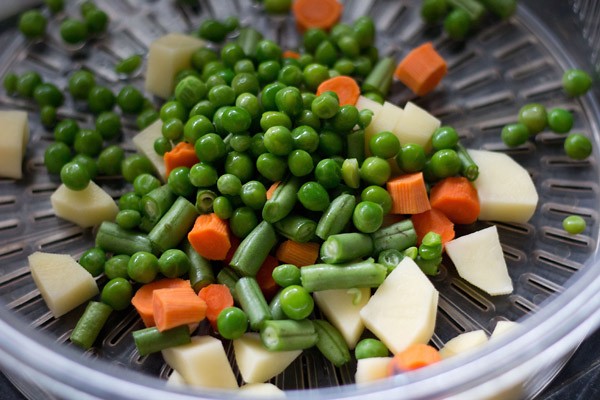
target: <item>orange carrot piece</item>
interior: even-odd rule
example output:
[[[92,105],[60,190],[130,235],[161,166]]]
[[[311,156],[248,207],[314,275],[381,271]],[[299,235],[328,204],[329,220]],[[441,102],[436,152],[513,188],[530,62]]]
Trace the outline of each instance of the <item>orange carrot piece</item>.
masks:
[[[453,222],[457,224],[469,224],[476,221],[480,212],[480,205],[477,190],[467,178],[461,176],[459,177],[451,177],[445,178],[433,186],[430,191],[430,202],[432,207],[441,211]]]
[[[282,54],[282,58],[289,58],[298,59],[300,58],[300,54],[298,52],[291,50],[284,50]]]
[[[214,329],[216,329],[216,322],[219,314],[223,309],[234,306],[234,301],[228,286],[221,284],[209,284],[201,289],[197,295],[207,304],[206,313],[206,317]]]
[[[435,89],[447,72],[447,66],[446,62],[433,47],[432,43],[428,42],[409,52],[407,56],[400,62],[395,70],[394,75],[418,96],[423,96]]]
[[[386,185],[389,193],[392,198],[392,206],[391,213],[400,214],[417,214],[431,209],[426,187],[422,172],[415,172],[417,173],[404,174],[389,180]]]
[[[336,93],[339,99],[340,106],[347,105],[355,105],[360,95],[360,88],[355,80],[347,76],[341,75],[336,77],[331,78],[324,81],[318,86],[316,94],[319,95],[327,91],[332,91]]]
[[[273,195],[278,186],[280,185],[281,181],[276,181],[270,186],[266,193],[266,199],[269,200]]]
[[[454,223],[448,219],[442,211],[432,208],[433,209],[418,214],[414,214],[410,217],[417,235],[417,241],[420,246],[423,237],[429,232],[432,231],[440,235],[443,244],[455,238]]]
[[[404,350],[395,355],[388,365],[388,372],[389,376],[399,373],[413,370],[427,366],[435,363],[441,361],[441,357],[438,350],[431,346],[425,344],[417,343],[409,346]]]
[[[194,145],[186,142],[179,142],[173,149],[169,151],[164,154],[163,159],[165,164],[166,172],[167,177],[173,169],[177,167],[184,166],[190,168],[194,165],[199,162],[195,150]]]
[[[336,0],[297,0],[293,2],[292,9],[298,29],[302,32],[310,28],[320,28],[326,30],[328,30],[336,24],[339,20],[343,11],[343,5]]]
[[[263,262],[256,275],[256,279],[258,284],[266,299],[269,300],[275,295],[279,288],[272,276],[273,271],[279,264],[279,260],[271,255],[268,255],[264,262]]]
[[[153,311],[157,329],[161,332],[178,326],[198,323],[205,318],[206,314],[207,306],[206,302],[199,297],[190,286],[189,288],[174,288],[158,289],[153,292]]]
[[[190,282],[179,278],[164,278],[141,286],[136,292],[131,301],[132,304],[139,314],[146,327],[150,327],[155,326],[155,322],[153,308],[153,292],[156,290],[168,288],[182,288],[191,287]]]
[[[292,264],[300,267],[314,264],[318,258],[320,246],[318,243],[311,242],[299,243],[291,240],[287,240],[280,244],[276,252],[277,259],[284,263]]]
[[[231,246],[230,236],[228,226],[226,221],[222,220],[214,213],[198,215],[192,230],[188,234],[188,239],[193,248],[201,255],[208,260],[224,260]]]

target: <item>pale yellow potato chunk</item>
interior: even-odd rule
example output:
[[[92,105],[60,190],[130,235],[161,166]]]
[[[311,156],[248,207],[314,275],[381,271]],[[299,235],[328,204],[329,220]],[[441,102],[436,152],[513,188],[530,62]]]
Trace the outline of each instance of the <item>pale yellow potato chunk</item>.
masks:
[[[449,340],[440,350],[440,356],[443,358],[447,358],[473,350],[487,343],[488,342],[488,338],[486,334],[483,330],[474,330],[476,331],[466,332],[461,334]]]
[[[57,318],[63,315],[89,300],[100,292],[96,282],[90,273],[75,261],[70,255],[35,252],[28,257],[29,264],[32,277],[43,298],[54,317]]]
[[[281,399],[286,397],[285,392],[280,389],[276,386],[271,383],[250,383],[240,387],[239,392],[240,395],[256,398]]]
[[[246,333],[241,337],[233,341],[236,362],[244,381],[248,383],[263,383],[284,371],[302,352],[301,350],[271,352],[264,347],[258,333]]]
[[[159,119],[133,137],[132,141],[138,152],[142,154],[148,158],[154,167],[160,179],[164,182],[166,182],[166,170],[163,157],[157,154],[154,148],[154,143],[157,138],[162,137],[162,121]]]
[[[431,148],[431,138],[433,134],[441,125],[441,121],[423,109],[411,102],[407,102],[403,112],[397,122],[393,131],[400,141],[401,145],[412,143],[420,145],[427,151]]]
[[[97,225],[104,221],[114,220],[119,210],[117,205],[110,195],[92,181],[91,181],[87,187],[80,191],[75,191],[68,188],[63,184],[51,195],[50,199],[53,210],[57,216],[74,223],[84,228]]]
[[[373,357],[371,358],[359,359],[357,362],[357,368],[355,376],[355,381],[357,385],[362,385],[386,378],[388,375],[388,366],[392,359],[392,357]]]
[[[179,33],[170,33],[157,39],[150,44],[147,67],[145,85],[145,89],[149,92],[164,99],[168,98],[173,93],[175,76],[180,71],[191,67],[191,55],[198,49],[204,47],[205,43],[202,39]]]
[[[512,321],[507,321],[501,320],[497,322],[495,327],[490,336],[490,340],[495,339],[504,335],[515,328],[519,326],[519,323]]]
[[[162,350],[162,354],[166,362],[181,375],[185,383],[192,386],[207,388],[234,389],[238,389],[238,384],[220,339],[208,336],[195,336],[191,338],[191,343]]]
[[[29,129],[27,113],[23,111],[11,111],[0,111],[0,176],[17,179],[22,178],[22,162],[29,139]]]

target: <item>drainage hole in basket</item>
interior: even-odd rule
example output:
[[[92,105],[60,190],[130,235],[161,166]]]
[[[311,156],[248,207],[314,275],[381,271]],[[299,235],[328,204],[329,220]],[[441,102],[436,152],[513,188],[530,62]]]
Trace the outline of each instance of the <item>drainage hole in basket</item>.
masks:
[[[489,311],[491,308],[479,295],[473,292],[462,287],[462,283],[463,282],[459,283],[455,280],[453,280],[450,285],[451,288],[462,297],[467,300],[473,305],[485,312]]]
[[[582,265],[558,256],[545,252],[539,251],[534,253],[534,258],[538,263],[564,271],[573,274],[581,269]]]

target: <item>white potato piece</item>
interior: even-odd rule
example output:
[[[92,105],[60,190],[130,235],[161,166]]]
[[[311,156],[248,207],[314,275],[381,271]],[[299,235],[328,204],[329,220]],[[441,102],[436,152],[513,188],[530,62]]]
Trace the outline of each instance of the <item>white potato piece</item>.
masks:
[[[440,356],[443,358],[448,358],[477,348],[487,343],[488,342],[488,338],[486,334],[483,330],[474,330],[476,331],[466,332],[458,335],[447,342],[445,344],[440,350]]]
[[[369,144],[370,139],[376,134],[383,131],[389,131],[394,133],[394,130],[397,123],[401,118],[403,110],[395,104],[385,101],[381,108],[373,118],[371,122],[365,130],[365,153],[367,156],[371,155]]]
[[[358,288],[350,290],[347,289],[337,289],[314,292],[313,295],[315,302],[331,324],[338,329],[350,349],[354,349],[364,329],[364,325],[360,316],[360,311],[367,303],[371,296],[371,292],[370,288]],[[353,291],[359,291],[360,300],[356,304],[352,304],[356,295]]]
[[[357,385],[373,382],[388,377],[388,366],[393,357],[373,357],[357,360],[357,368],[355,376],[355,381]]]
[[[166,182],[166,170],[163,158],[159,155],[158,155],[154,149],[154,143],[157,138],[162,137],[162,121],[159,119],[133,137],[132,141],[138,152],[142,154],[148,158],[154,167],[159,176],[158,177],[164,182]]]
[[[286,398],[285,392],[280,389],[276,386],[270,383],[253,383],[249,384],[246,384],[240,387],[239,392],[242,395],[250,397],[259,398],[272,398],[279,399]]]
[[[361,317],[366,327],[372,332],[395,354],[416,343],[427,343],[432,337],[435,325],[438,300],[438,293],[427,277],[412,259],[405,257],[388,276],[369,301],[360,312]]]
[[[493,296],[510,294],[513,290],[513,285],[507,269],[496,226],[494,225],[489,227],[463,236],[446,243],[445,247],[448,255],[454,264],[461,278]]]
[[[221,340],[207,335],[205,336],[195,336],[191,338],[191,343],[162,350],[162,354],[166,362],[182,376],[184,381],[189,385],[207,388],[238,389],[238,384],[229,362],[221,341]]]
[[[27,113],[23,111],[10,110],[6,111],[0,111],[0,176],[17,179],[22,178],[22,162],[29,139],[29,129]]]
[[[177,371],[173,370],[167,380],[167,386],[179,387],[183,387],[187,385],[187,384],[182,376]]]
[[[64,185],[59,186],[55,192],[51,195],[50,199],[53,210],[57,216],[74,223],[84,228],[91,227],[99,224],[104,221],[114,220],[119,210],[117,204],[109,194],[92,181],[88,185],[84,190],[78,191],[71,190]]]
[[[180,71],[191,67],[191,55],[198,49],[204,47],[205,42],[198,38],[179,33],[170,33],[157,39],[151,43],[149,49],[147,67],[145,85],[145,89],[149,92],[164,99],[168,98],[172,93],[174,89],[174,81],[176,74]]]
[[[397,121],[393,131],[400,141],[401,145],[412,143],[420,145],[427,151],[431,148],[431,138],[433,134],[441,125],[441,121],[423,109],[411,102],[407,102],[403,112]]]
[[[302,352],[301,350],[271,352],[264,347],[258,333],[246,333],[241,337],[233,341],[235,356],[238,367],[244,381],[248,383],[263,383],[284,371]]]
[[[469,149],[468,152],[479,168],[479,176],[473,183],[477,190],[480,203],[480,210],[479,219],[505,222],[524,223],[530,219],[536,210],[538,199],[538,194],[534,184],[528,172],[508,155],[490,151]]]
[[[372,110],[373,114],[371,122],[365,129],[365,144],[369,144],[368,143],[367,137],[371,137],[375,133],[374,128],[373,122],[377,119],[378,115],[382,112],[384,106],[377,102],[361,95],[358,99],[355,105],[359,111],[366,109]],[[368,151],[368,146],[366,146],[365,150]]]
[[[507,321],[501,320],[496,323],[496,325],[490,337],[490,340],[495,339],[502,336],[508,332],[519,326],[519,323],[512,321]]]
[[[89,272],[74,260],[70,255],[36,252],[28,256],[29,265],[32,277],[43,298],[54,317],[58,318],[87,301],[99,293],[97,283]]]

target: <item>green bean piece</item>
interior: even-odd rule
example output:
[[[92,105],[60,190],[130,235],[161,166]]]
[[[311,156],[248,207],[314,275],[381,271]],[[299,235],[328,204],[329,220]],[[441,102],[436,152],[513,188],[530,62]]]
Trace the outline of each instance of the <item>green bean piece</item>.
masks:
[[[138,196],[142,197],[148,194],[154,190],[162,186],[160,180],[154,176],[148,173],[144,173],[139,175],[134,179],[133,184],[134,191]]]
[[[423,259],[420,255],[415,258],[415,262],[423,272],[427,275],[434,276],[439,273],[439,266],[442,260],[442,257],[435,258],[430,260]]]
[[[348,159],[357,159],[358,164],[362,164],[365,158],[365,136],[363,128],[358,130],[354,131],[346,136],[347,144],[347,150],[346,155]]]
[[[136,71],[140,66],[142,62],[142,56],[136,54],[129,57],[123,59],[118,62],[115,66],[115,72],[122,74],[130,75]]]
[[[264,322],[263,326],[260,330],[260,334],[263,345],[270,351],[281,351],[300,350],[309,348],[315,345],[319,339],[312,321],[306,319],[301,321],[289,320],[269,320]]]
[[[99,227],[95,240],[96,246],[107,252],[115,254],[120,254],[131,255],[140,251],[145,251],[149,252],[153,249],[150,241],[146,235],[123,229],[113,222],[105,221]]]
[[[214,201],[217,197],[217,195],[214,191],[207,189],[199,189],[197,192],[195,205],[199,213],[204,214],[213,212],[213,205]]]
[[[146,328],[132,332],[135,345],[140,355],[143,356],[163,350],[167,348],[178,346],[190,343],[191,339],[188,325],[183,325],[178,327],[177,327],[161,332],[155,327]]]
[[[298,214],[291,214],[273,224],[277,233],[293,241],[301,243],[307,242],[313,238],[315,234],[317,223],[311,219]]]
[[[140,209],[143,215],[147,217],[151,221],[157,221],[168,211],[177,198],[168,185],[162,185],[143,196],[140,201]]]
[[[204,287],[216,282],[216,281],[211,262],[203,257],[198,253],[194,249],[189,243],[189,241],[185,240],[183,246],[183,250],[189,261],[189,275],[190,283],[195,292],[197,293]]]
[[[293,209],[297,201],[297,193],[300,187],[300,182],[298,178],[290,175],[286,180],[280,183],[270,199],[266,201],[262,211],[262,216],[265,221],[270,223],[274,223],[286,217]]]
[[[283,311],[281,307],[281,300],[280,296],[281,294],[281,290],[274,295],[269,304],[269,308],[271,313],[272,319],[273,320],[284,320],[288,319],[288,318]]]
[[[339,264],[317,264],[301,267],[301,276],[302,286],[310,292],[333,289],[347,289],[363,287],[378,287],[383,281],[387,275],[387,271],[386,267],[374,262],[372,258],[366,259],[368,260]]]
[[[395,69],[395,60],[389,56],[384,58],[380,59],[366,78],[362,85],[362,90],[366,92],[373,91],[385,97],[387,95],[390,88],[394,69]]]
[[[324,212],[319,221],[315,232],[317,236],[324,240],[325,240],[330,236],[342,232],[351,220],[356,202],[354,196],[347,194],[342,194],[334,199],[330,204],[330,205]]]
[[[395,249],[401,251],[417,244],[417,236],[412,223],[411,219],[407,219],[382,228],[371,234],[371,238],[373,239],[373,255],[377,256],[383,251],[389,249]]]
[[[244,238],[235,252],[229,265],[240,274],[244,276],[255,276],[264,261],[271,250],[277,242],[277,236],[275,230],[272,225],[265,220],[260,223]]]
[[[338,264],[369,256],[373,253],[373,240],[369,235],[356,232],[350,233],[343,233],[329,236],[322,244],[320,250],[320,258],[324,263],[333,264]]]
[[[169,210],[164,214],[157,224],[148,234],[148,238],[151,242],[153,247],[157,252],[161,253],[171,248],[176,247],[179,243],[187,234],[193,225],[198,214],[195,206],[183,197],[179,197],[173,204]]]
[[[78,321],[70,336],[70,341],[80,347],[87,350],[92,347],[95,341],[106,322],[112,311],[112,308],[108,305],[100,302],[90,301],[87,306],[84,312]]]
[[[262,325],[268,320],[272,318],[269,307],[263,294],[255,278],[246,276],[241,278],[236,282],[235,289],[241,308],[248,316],[250,326],[252,330],[260,330]]]
[[[226,285],[229,289],[235,302],[239,304],[239,299],[235,287],[237,282],[240,278],[239,274],[229,267],[225,265],[219,272],[216,277],[217,282],[220,284]]]
[[[479,174],[479,169],[477,165],[473,160],[466,149],[461,144],[457,144],[456,149],[459,158],[461,163],[460,171],[462,176],[466,177],[470,181],[475,181]]]
[[[348,363],[351,358],[349,349],[344,338],[341,334],[338,329],[325,320],[313,320],[312,322],[318,337],[316,345],[322,355],[338,367]]]
[[[257,49],[258,43],[262,40],[263,36],[260,32],[253,28],[249,27],[245,27],[240,30],[239,35],[237,41],[246,56],[251,57],[255,57]]]

